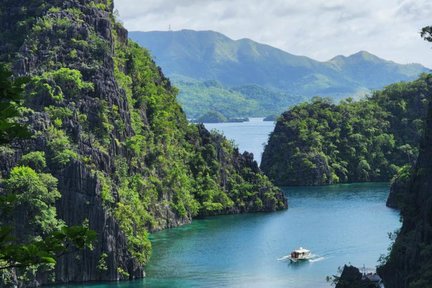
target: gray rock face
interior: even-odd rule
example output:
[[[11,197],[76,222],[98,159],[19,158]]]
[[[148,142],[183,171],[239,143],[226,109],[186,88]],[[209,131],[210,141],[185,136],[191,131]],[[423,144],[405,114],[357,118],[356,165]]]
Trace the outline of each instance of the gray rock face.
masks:
[[[53,1],[46,6],[59,4],[63,9],[59,11],[47,12],[48,8],[41,10],[40,16],[48,15],[52,21],[64,21],[69,24],[61,31],[59,26],[44,30],[38,35],[29,35],[22,43],[14,63],[14,75],[36,75],[43,72],[48,62],[54,61],[60,65],[81,71],[85,80],[94,83],[95,91],[79,95],[80,99],[65,99],[65,106],[74,111],[74,117],[64,124],[65,130],[69,131],[81,154],[89,155],[99,170],[112,174],[115,169],[113,160],[116,155],[124,155],[126,151],[111,142],[106,149],[108,153],[104,153],[94,147],[83,136],[83,128],[76,117],[78,112],[89,115],[89,122],[94,124],[100,121],[97,112],[101,110],[100,99],[104,100],[119,107],[120,116],[126,124],[124,131],[114,130],[110,132],[118,139],[124,140],[133,135],[130,125],[130,115],[127,111],[127,101],[124,91],[118,88],[114,74],[113,49],[114,51],[113,33],[119,33],[121,41],[127,41],[127,30],[113,26],[109,10],[105,11],[88,6],[85,1],[65,1],[61,4]],[[125,267],[130,279],[144,276],[143,266],[136,262],[128,251],[126,238],[113,216],[104,205],[101,196],[101,183],[81,161],[73,160],[67,166],[60,169],[52,163],[48,167],[59,182],[58,188],[62,195],[56,206],[59,218],[63,219],[68,225],[78,225],[87,220],[91,228],[99,234],[93,251],[87,250],[63,256],[58,259],[55,276],[57,282],[76,282],[102,280],[116,280],[126,277],[119,272],[119,267]],[[51,124],[45,113],[35,112],[28,121],[34,131],[44,131]],[[49,153],[44,136],[39,136],[26,142],[21,151],[39,150]],[[99,41],[101,46],[106,45],[105,50],[95,53],[95,49],[89,48],[83,45],[81,50],[70,46],[67,39],[81,39],[86,42]],[[5,177],[11,167],[15,166],[20,152],[11,155],[1,154],[1,169]],[[42,95],[38,95],[31,100],[31,107],[36,111],[43,111],[43,107],[50,105],[52,100]],[[103,253],[107,254],[107,271],[98,271],[97,265]],[[84,21],[77,21],[76,16],[66,9],[74,9],[82,13]],[[31,4],[27,1],[20,1],[21,5],[37,6],[41,1]],[[20,14],[11,6],[6,8],[11,15]],[[73,62],[68,56],[75,49],[77,55]],[[39,284],[48,281],[45,275],[40,275]],[[34,17],[33,11],[29,11],[28,18]],[[4,45],[3,51],[13,46]],[[63,32],[64,38],[58,36]],[[37,51],[33,48],[37,44]]]
[[[425,127],[425,136],[421,143],[419,155],[417,162],[413,171],[412,178],[408,185],[403,198],[404,202],[401,208],[401,214],[403,218],[403,222],[402,227],[394,243],[386,264],[379,268],[379,273],[382,277],[384,281],[385,287],[394,288],[419,287],[429,287],[432,282],[432,277],[430,273],[432,270],[432,223],[431,219],[432,203],[432,105],[429,105],[429,111]]]
[[[127,244],[126,239],[114,217],[109,213],[103,205],[100,193],[101,193],[100,183],[93,177],[81,163],[74,161],[59,175],[59,190],[62,191],[62,197],[57,206],[57,210],[60,218],[71,224],[79,224],[88,219],[90,227],[98,233],[97,245],[93,251],[87,250],[71,255],[67,255],[60,258],[56,267],[56,278],[58,282],[77,282],[101,280],[114,280],[121,279],[116,267],[127,267],[127,271],[131,278],[139,278],[144,276],[143,267],[135,261],[127,250]],[[106,253],[108,257],[106,262],[108,267],[107,271],[101,271],[97,269],[98,262],[102,253]]]
[[[142,86],[156,85],[156,98],[167,94],[174,103],[175,95],[169,81],[150,59],[147,73],[153,73],[150,78],[137,84],[128,92],[121,88],[122,75],[130,76],[134,59],[127,58],[120,72],[117,64],[116,45],[126,45],[128,41],[127,31],[113,20],[112,1],[102,0],[91,2],[83,0],[51,1],[5,0],[0,16],[0,24],[5,24],[0,32],[0,39],[11,37],[15,33],[20,33],[13,43],[0,43],[0,61],[11,62],[15,75],[26,75],[36,79],[42,75],[68,69],[58,80],[53,75],[44,80],[52,90],[41,88],[31,81],[27,87],[27,105],[33,112],[29,113],[26,120],[34,136],[30,139],[19,141],[13,145],[14,149],[0,151],[0,170],[2,178],[6,178],[12,167],[16,166],[22,155],[32,151],[43,151],[47,156],[47,172],[58,178],[58,189],[63,195],[56,204],[58,218],[62,219],[68,225],[79,225],[86,221],[98,236],[93,249],[76,252],[62,256],[58,260],[54,277],[58,283],[93,281],[109,281],[144,277],[143,261],[139,262],[131,251],[127,233],[115,214],[116,203],[121,202],[121,177],[128,179],[138,175],[143,178],[147,175],[153,176],[158,185],[155,198],[145,209],[154,222],[141,225],[149,232],[191,223],[191,213],[180,214],[174,206],[176,194],[175,183],[168,187],[161,187],[160,183],[168,177],[162,167],[149,165],[159,158],[170,157],[178,151],[165,151],[161,149],[149,152],[141,163],[132,164],[134,151],[127,148],[127,141],[137,135],[133,122],[139,117],[139,125],[151,135],[140,144],[147,150],[151,146],[162,145],[172,137],[178,137],[179,145],[188,145],[192,151],[205,153],[203,147],[209,140],[211,148],[217,147],[215,155],[204,157],[206,161],[220,164],[220,171],[211,171],[218,177],[213,177],[223,192],[229,191],[229,171],[240,174],[240,178],[259,186],[258,166],[249,153],[240,155],[237,150],[228,155],[224,149],[221,136],[214,137],[202,127],[197,129],[196,139],[187,139],[188,132],[177,123],[170,133],[179,135],[166,135],[160,132],[165,127],[154,127],[151,119],[156,109],[144,104],[135,109],[130,107],[144,100],[131,99]],[[244,198],[241,206],[234,205],[230,208],[217,211],[213,214],[270,211],[287,208],[287,199],[270,182],[257,188],[258,198],[264,201],[258,208],[252,199]],[[62,137],[62,133],[67,136],[71,150],[78,155],[63,165],[53,160],[56,152],[50,145],[54,137]],[[50,116],[46,108],[53,107],[70,111],[70,115],[61,118],[60,123]],[[104,199],[104,177],[108,177],[112,185],[108,188],[112,203]],[[36,284],[49,283],[49,275],[38,275]],[[171,117],[187,122],[179,107],[172,104],[179,112]],[[81,78],[70,82],[67,77],[76,77],[71,71],[79,72]],[[58,130],[60,134],[46,132],[53,128]],[[18,24],[25,20],[25,24],[21,32]],[[106,268],[101,269],[100,261],[105,263]],[[133,234],[139,229],[133,226]],[[144,182],[143,194],[147,192]]]

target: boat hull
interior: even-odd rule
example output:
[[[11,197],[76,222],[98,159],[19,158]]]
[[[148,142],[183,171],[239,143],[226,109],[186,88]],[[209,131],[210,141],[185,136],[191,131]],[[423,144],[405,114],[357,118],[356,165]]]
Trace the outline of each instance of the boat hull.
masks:
[[[295,263],[298,262],[306,261],[310,259],[310,257],[304,258],[294,258],[290,257],[289,259],[290,261]]]

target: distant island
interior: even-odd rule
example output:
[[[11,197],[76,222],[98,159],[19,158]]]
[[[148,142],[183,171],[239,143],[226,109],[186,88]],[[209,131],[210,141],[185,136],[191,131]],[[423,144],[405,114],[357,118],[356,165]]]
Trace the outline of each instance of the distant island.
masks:
[[[247,122],[250,120],[247,118],[229,118],[225,117],[222,113],[215,111],[209,111],[197,119],[192,119],[191,122],[194,123],[236,123]]]
[[[272,122],[276,121],[278,119],[279,115],[273,114],[274,115],[269,115],[264,118],[263,121],[267,121]]]

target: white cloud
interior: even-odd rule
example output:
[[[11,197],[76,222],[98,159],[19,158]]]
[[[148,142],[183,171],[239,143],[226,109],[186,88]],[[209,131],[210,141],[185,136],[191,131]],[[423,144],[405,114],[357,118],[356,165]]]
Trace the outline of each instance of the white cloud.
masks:
[[[168,30],[169,25],[174,30],[186,29],[218,31],[234,39],[247,38],[277,47],[294,54],[309,56],[318,60],[327,60],[339,54],[348,55],[361,50],[366,50],[383,58],[402,63],[421,63],[432,68],[432,45],[419,38],[419,31],[423,26],[432,25],[432,1],[428,0],[310,0],[275,0],[271,1],[251,0],[115,0],[115,4],[126,27],[130,30],[148,31],[157,30]]]

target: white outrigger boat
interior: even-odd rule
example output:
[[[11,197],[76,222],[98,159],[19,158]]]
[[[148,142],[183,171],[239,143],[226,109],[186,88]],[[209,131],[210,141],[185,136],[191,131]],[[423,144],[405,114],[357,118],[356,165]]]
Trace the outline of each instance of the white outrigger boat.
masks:
[[[289,259],[293,262],[295,262],[303,260],[308,260],[313,257],[312,256],[311,251],[303,248],[304,247],[300,247],[300,248],[293,251],[291,253],[289,257]]]

